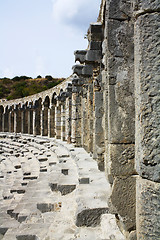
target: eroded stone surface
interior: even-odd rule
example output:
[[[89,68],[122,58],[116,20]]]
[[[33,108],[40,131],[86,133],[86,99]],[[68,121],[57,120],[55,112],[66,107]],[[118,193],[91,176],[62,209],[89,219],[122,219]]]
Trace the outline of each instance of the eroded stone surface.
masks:
[[[147,180],[140,177],[137,180],[137,229],[138,239],[159,239],[160,235],[159,234],[160,211],[159,207],[160,191],[160,183],[156,183],[152,181]]]
[[[141,177],[146,178],[150,180],[160,182],[160,177],[159,173],[160,171],[160,166],[159,162],[160,158],[160,131],[158,127],[160,120],[160,107],[159,103],[160,99],[160,84],[159,80],[160,72],[160,55],[157,55],[157,48],[154,46],[158,46],[160,41],[158,28],[160,21],[160,13],[153,13],[151,14],[146,14],[139,17],[135,25],[135,31],[136,37],[135,41],[136,47],[135,57],[136,65],[135,71],[136,89],[136,150],[136,162],[137,170]],[[148,52],[150,52],[149,57]]]
[[[136,178],[134,177],[120,177],[122,178],[117,177],[114,182],[113,188],[111,196],[111,203],[113,206],[113,210],[115,214],[118,214],[124,225],[124,229],[126,230],[135,229],[136,227],[136,186],[135,181],[136,183]]]

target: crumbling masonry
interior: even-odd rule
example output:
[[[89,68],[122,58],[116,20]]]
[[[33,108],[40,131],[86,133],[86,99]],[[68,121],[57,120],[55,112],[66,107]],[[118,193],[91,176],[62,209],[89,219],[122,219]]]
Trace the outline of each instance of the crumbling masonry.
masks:
[[[110,213],[115,214],[116,220],[119,227],[126,239],[136,239],[155,240],[160,239],[160,212],[159,208],[160,196],[160,72],[160,0],[102,0],[100,11],[97,23],[91,23],[88,30],[88,49],[75,51],[75,61],[80,63],[73,66],[73,74],[61,84],[51,89],[29,97],[1,103],[0,110],[0,131],[5,132],[30,134],[35,136],[40,135],[58,139],[72,143],[77,147],[83,147],[98,163],[99,171],[105,171],[107,179],[111,186],[110,198],[108,203]]]

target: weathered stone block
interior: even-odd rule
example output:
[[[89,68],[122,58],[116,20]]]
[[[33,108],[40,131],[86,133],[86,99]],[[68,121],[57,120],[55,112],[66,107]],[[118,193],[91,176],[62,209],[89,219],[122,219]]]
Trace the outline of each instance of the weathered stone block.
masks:
[[[75,65],[72,67],[73,73],[76,73],[78,75],[82,75],[82,73],[83,65]]]
[[[101,215],[106,213],[108,212],[108,208],[96,208],[94,209],[86,209],[79,213],[78,213],[76,221],[76,225],[79,227],[85,226],[90,227],[94,227],[100,224]]]
[[[133,81],[127,78],[127,79],[119,77],[119,80],[115,86],[110,84],[109,89],[109,138],[109,142],[112,143],[134,143],[134,133],[135,129],[134,116],[134,102],[133,85]]]
[[[101,41],[91,41],[89,45],[89,49],[92,50],[101,50],[102,46],[102,45]]]
[[[85,61],[87,51],[82,50],[78,50],[74,52],[75,57],[75,61],[79,61],[80,63],[84,63]]]
[[[120,75],[125,75],[124,78],[128,77],[128,79],[132,79],[133,77],[133,63],[134,53],[133,32],[133,23],[129,22],[122,22],[114,20],[108,20],[106,30],[106,35],[107,41],[108,42],[104,41],[103,48],[103,53],[105,50],[105,55],[106,61],[104,58],[103,61],[104,63],[108,72],[109,84],[114,84],[117,82]]]
[[[87,77],[92,76],[93,72],[93,66],[91,65],[85,65],[84,67],[83,65],[82,71],[82,75]]]
[[[58,191],[60,191],[62,195],[66,195],[70,193],[76,189],[76,185],[71,185],[67,184],[69,185],[58,185]]]
[[[43,213],[48,212],[50,212],[54,211],[54,204],[48,203],[37,203],[37,209],[38,209]]]
[[[160,227],[159,229],[160,217],[160,207],[159,209],[160,201],[160,183],[156,183],[139,177],[137,180],[137,207],[136,211],[137,217],[137,239],[156,239],[158,240],[160,236],[159,233]]]
[[[112,175],[113,177],[120,176],[130,176],[133,174],[135,174],[134,163],[135,165],[134,159],[134,155],[135,149],[134,144],[109,144],[109,164],[106,165],[110,168],[109,171]]]
[[[132,15],[132,8],[131,1],[125,0],[109,0],[111,1],[107,1],[107,9],[106,13],[108,18],[110,19],[125,20],[129,20]]]
[[[131,229],[134,230],[136,226],[136,215],[135,211],[136,207],[136,178],[134,177],[120,177],[122,178],[117,177],[114,182],[112,189],[112,193],[110,198],[111,200],[111,205],[112,203],[114,209],[114,213],[118,214],[120,219],[124,225],[124,229],[127,231]]]
[[[95,134],[99,134],[98,133],[102,134],[103,133],[102,122],[102,118],[96,118],[95,121]]]
[[[102,55],[101,50],[88,50],[86,54],[86,58],[85,62],[100,62],[102,57]]]
[[[160,1],[158,0],[147,0],[149,1],[139,0],[139,1],[137,0],[132,1],[134,2],[134,6],[135,10],[139,10],[143,12],[152,12],[153,10],[156,11],[157,9],[157,12],[160,8]]]
[[[129,61],[131,60],[133,61],[134,46],[133,42],[133,38],[134,30],[133,23],[129,22],[122,22],[114,20],[108,20],[106,28],[107,30],[107,36],[108,34],[107,42],[108,46],[109,54],[114,56],[117,57],[123,57],[127,60]]]
[[[16,238],[18,240],[39,240],[39,239],[36,235],[32,235],[28,234],[29,235],[17,235]]]
[[[135,26],[135,69],[136,101],[136,167],[138,172],[141,176],[150,180],[160,182],[160,163],[159,165],[160,157],[160,95],[159,91],[160,87],[160,55],[158,50],[160,42],[159,32],[160,26],[160,13],[152,13],[150,14],[146,14],[138,17]]]
[[[91,24],[90,25],[90,26],[88,30],[88,40],[91,41],[91,40],[94,41],[102,41],[103,37],[103,33],[102,24],[100,23],[93,23]]]
[[[103,92],[98,92],[98,91],[94,93],[95,103],[95,118],[102,118],[104,113],[103,106]]]

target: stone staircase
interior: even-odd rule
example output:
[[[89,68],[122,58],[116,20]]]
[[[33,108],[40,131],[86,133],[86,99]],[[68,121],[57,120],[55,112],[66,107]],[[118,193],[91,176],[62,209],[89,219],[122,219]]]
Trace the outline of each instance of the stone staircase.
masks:
[[[76,148],[71,144],[50,138],[40,137],[35,137],[28,135],[1,133],[0,136],[0,232],[0,239],[7,240],[58,240],[62,239],[67,240],[107,240],[111,239],[121,240],[125,239],[117,227],[114,215],[109,214],[107,202],[110,190],[110,187],[105,177],[105,173],[98,170],[97,164],[87,152],[82,148]]]

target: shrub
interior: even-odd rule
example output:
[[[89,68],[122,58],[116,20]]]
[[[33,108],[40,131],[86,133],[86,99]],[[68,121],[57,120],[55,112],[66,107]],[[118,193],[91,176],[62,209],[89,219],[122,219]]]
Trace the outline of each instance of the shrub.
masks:
[[[39,75],[35,78],[43,78],[41,77],[43,76]]]
[[[48,80],[52,80],[53,79],[51,75],[47,75],[44,77]]]

